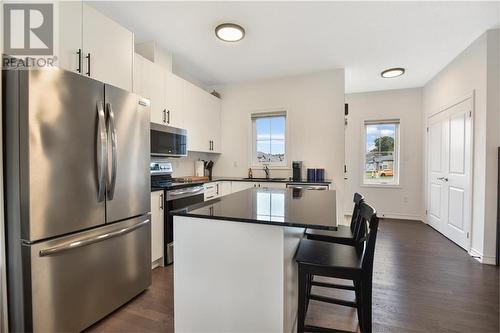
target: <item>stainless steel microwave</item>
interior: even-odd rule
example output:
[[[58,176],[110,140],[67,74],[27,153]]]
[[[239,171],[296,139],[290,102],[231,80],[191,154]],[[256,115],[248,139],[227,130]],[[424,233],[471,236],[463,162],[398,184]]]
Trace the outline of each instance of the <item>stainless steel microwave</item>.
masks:
[[[183,129],[152,123],[151,124],[150,128],[151,130],[151,138],[150,142],[151,146],[151,156],[178,157],[187,156],[187,131]]]

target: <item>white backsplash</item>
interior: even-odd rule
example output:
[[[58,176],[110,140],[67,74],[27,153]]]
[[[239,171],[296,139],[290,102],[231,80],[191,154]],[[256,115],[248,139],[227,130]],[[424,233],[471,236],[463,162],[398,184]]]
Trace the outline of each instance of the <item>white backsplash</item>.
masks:
[[[212,160],[216,165],[219,155],[215,154],[204,153],[194,152],[188,152],[188,156],[179,158],[152,158],[152,160],[160,161],[168,161],[172,163],[173,171],[172,177],[178,177],[193,176],[195,173],[194,165],[196,160]]]

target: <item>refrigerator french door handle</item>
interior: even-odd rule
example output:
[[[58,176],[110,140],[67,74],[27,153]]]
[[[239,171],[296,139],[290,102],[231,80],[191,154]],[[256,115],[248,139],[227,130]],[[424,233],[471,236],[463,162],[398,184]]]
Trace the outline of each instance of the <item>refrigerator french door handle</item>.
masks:
[[[113,109],[111,103],[107,103],[106,106],[108,115],[107,122],[107,126],[108,134],[111,138],[111,150],[112,148],[111,157],[112,159],[111,164],[111,175],[108,174],[108,189],[107,194],[108,200],[112,200],[114,196],[115,188],[116,184],[117,162],[117,137],[115,123],[115,119]]]
[[[103,105],[103,101],[98,101],[96,106],[98,118],[98,127],[97,136],[98,136],[96,144],[97,154],[98,180],[98,202],[101,202],[105,200],[106,188],[106,184],[107,156],[107,149],[108,143],[107,139],[106,126],[105,114]]]
[[[112,238],[120,236],[131,232],[137,229],[150,222],[150,219],[148,219],[129,227],[123,228],[113,231],[108,232],[100,235],[82,238],[77,240],[65,243],[60,245],[45,249],[39,250],[39,256],[42,257],[51,255],[59,253],[65,251],[83,247]]]

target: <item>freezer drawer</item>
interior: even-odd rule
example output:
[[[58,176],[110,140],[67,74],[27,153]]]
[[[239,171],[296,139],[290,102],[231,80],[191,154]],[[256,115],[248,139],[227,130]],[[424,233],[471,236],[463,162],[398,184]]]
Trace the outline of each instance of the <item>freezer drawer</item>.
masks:
[[[78,234],[28,246],[23,246],[23,254],[29,255],[31,261],[30,288],[32,292],[32,329],[36,332],[66,332],[81,331],[125,303],[151,285],[151,245],[150,216],[146,215]],[[26,329],[30,329],[28,322]]]

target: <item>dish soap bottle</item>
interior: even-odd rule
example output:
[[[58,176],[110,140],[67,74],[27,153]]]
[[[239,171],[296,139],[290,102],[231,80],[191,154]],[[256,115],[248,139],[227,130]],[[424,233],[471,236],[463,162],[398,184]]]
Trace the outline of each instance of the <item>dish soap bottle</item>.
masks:
[[[252,170],[250,167],[248,170],[248,177],[249,179],[253,178],[253,175]]]

